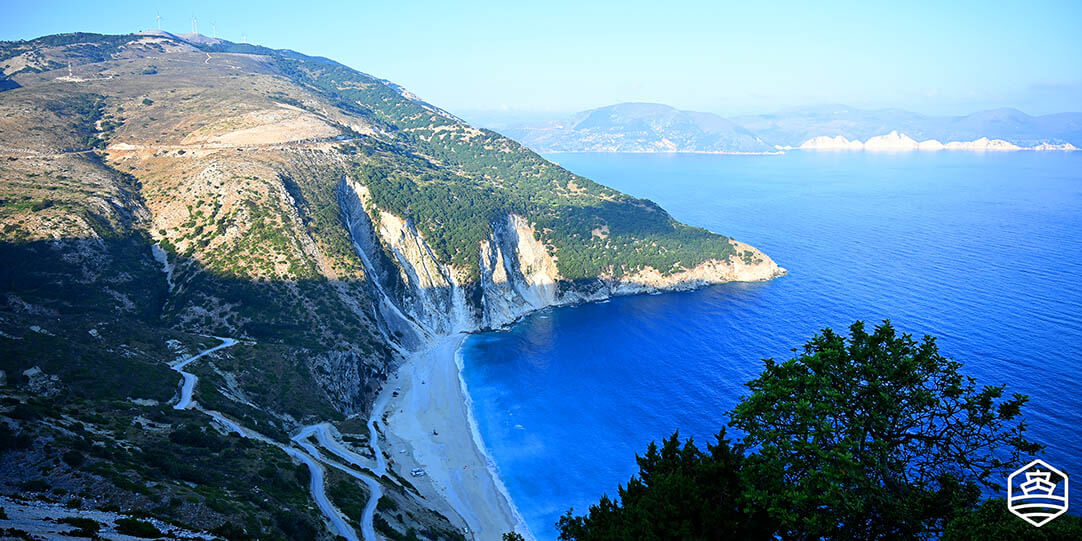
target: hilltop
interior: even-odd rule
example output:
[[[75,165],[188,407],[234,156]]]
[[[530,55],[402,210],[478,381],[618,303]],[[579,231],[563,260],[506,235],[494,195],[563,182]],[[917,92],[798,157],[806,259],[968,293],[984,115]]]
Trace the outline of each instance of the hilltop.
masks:
[[[392,83],[324,58],[197,36],[153,33],[127,35],[65,34],[0,44],[0,258],[0,364],[5,448],[3,492],[29,501],[67,504],[73,514],[116,509],[227,537],[327,538],[374,526],[384,536],[461,537],[467,523],[428,478],[407,478],[401,464],[386,468],[385,420],[373,405],[384,381],[406,357],[447,335],[506,326],[531,310],[641,292],[689,288],[735,280],[767,280],[785,273],[768,256],[745,243],[680,223],[652,201],[632,197],[574,174],[495,132],[478,129]],[[336,440],[360,457],[357,471],[339,468],[305,447],[327,421]],[[208,354],[184,368],[198,378],[191,408],[178,409],[180,377],[171,365],[219,343],[212,336],[235,338],[238,344]],[[311,506],[316,491],[325,491],[337,512]],[[338,512],[347,527],[326,528]]]

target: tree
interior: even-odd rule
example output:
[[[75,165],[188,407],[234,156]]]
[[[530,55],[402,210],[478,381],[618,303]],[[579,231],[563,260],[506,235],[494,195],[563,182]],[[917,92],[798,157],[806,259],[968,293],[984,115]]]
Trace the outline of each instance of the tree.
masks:
[[[690,439],[681,447],[677,433],[665,440],[660,450],[652,441],[644,457],[636,457],[641,471],[629,480],[626,488],[618,487],[618,498],[614,500],[605,496],[583,516],[574,516],[571,509],[557,523],[560,539],[585,541],[606,540],[712,539],[730,537],[737,539],[769,539],[774,528],[765,513],[745,507],[743,495],[749,490],[741,472],[745,457],[743,448],[729,444],[723,431],[716,436],[716,444],[708,445],[706,452],[699,450]]]
[[[948,525],[942,539],[946,541],[976,541],[992,539],[1025,539],[1031,541],[1074,541],[1082,539],[1082,519],[1075,515],[1065,514],[1044,525],[1038,529],[1008,512],[1006,501],[1000,498],[984,501],[977,509],[963,511]]]
[[[1019,465],[1021,455],[1038,451],[1042,447],[1025,438],[1025,425],[1018,416],[1028,397],[1017,394],[1005,398],[1003,386],[977,387],[975,380],[959,373],[962,364],[940,354],[934,338],[926,336],[919,343],[906,333],[898,337],[888,320],[869,335],[859,321],[851,326],[848,340],[828,329],[810,339],[798,357],[781,363],[768,359],[761,376],[747,384],[751,392],[732,412],[732,425],[745,433],[744,446],[758,451],[748,459],[747,473],[759,481],[747,498],[779,523],[779,536],[790,539],[920,537],[940,532],[958,511],[973,507],[979,499],[979,485],[995,487],[992,474],[1002,471],[1004,464]]]

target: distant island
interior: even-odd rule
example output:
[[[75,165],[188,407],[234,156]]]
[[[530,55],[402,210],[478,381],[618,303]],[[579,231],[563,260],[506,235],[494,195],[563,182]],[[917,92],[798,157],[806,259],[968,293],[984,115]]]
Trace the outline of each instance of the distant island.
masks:
[[[864,110],[841,105],[794,108],[767,115],[749,115],[727,118],[711,113],[680,110],[666,105],[650,103],[623,103],[577,113],[565,120],[523,124],[504,128],[502,132],[539,152],[671,152],[745,154],[765,154],[794,149],[813,150],[869,150],[874,151],[945,150],[992,151],[1030,150],[1078,150],[1082,145],[1082,113],[1063,113],[1035,116],[1010,108],[983,111],[963,116],[927,116],[899,109]]]

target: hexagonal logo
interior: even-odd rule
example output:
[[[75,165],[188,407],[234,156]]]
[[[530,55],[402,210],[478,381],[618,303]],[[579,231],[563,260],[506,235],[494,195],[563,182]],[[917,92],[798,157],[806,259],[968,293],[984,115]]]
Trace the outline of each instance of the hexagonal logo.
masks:
[[[1037,459],[1010,474],[1007,479],[1008,498],[1007,503],[1009,511],[1036,527],[1041,527],[1067,511],[1069,503],[1069,478],[1066,474],[1041,460]]]

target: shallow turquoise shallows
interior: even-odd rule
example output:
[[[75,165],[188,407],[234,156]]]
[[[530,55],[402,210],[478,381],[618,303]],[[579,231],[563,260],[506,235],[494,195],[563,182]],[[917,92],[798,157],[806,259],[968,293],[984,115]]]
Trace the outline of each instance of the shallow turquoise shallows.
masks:
[[[655,200],[679,220],[731,236],[764,250],[791,274],[769,283],[720,285],[695,292],[618,298],[606,303],[548,310],[528,317],[508,331],[471,336],[462,348],[464,374],[482,437],[516,505],[539,540],[556,538],[555,522],[570,506],[580,512],[636,472],[635,454],[676,430],[701,442],[720,429],[766,357],[784,359],[823,326],[843,330],[857,318],[873,323],[889,317],[903,331],[938,335],[941,351],[965,363],[965,371],[985,384],[1008,383],[1008,390],[1031,395],[1027,416],[1033,436],[1049,446],[1044,458],[1069,474],[1082,474],[1082,375],[1082,152],[930,153],[816,153],[795,151],[779,156],[560,154],[547,156],[575,172],[631,194]],[[1072,496],[1071,509],[1082,509],[1082,486]]]

